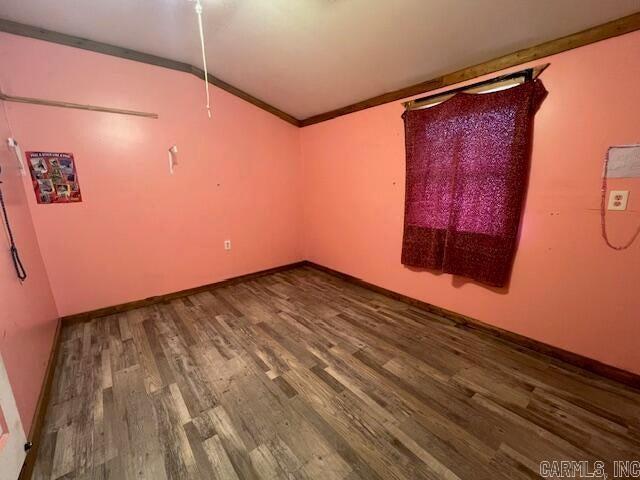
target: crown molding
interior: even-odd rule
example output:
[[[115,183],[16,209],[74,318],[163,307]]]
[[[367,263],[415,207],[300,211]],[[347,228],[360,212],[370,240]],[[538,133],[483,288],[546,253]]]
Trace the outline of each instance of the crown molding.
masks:
[[[189,64],[142,52],[53,31],[0,18],[0,31],[73,47],[143,63],[157,66],[188,73],[204,80],[204,71]],[[300,127],[299,120],[283,111],[241,90],[209,73],[208,78],[209,83],[270,113],[295,126]]]
[[[268,112],[297,127],[305,127],[345,115],[428,92],[543,58],[569,50],[635,31],[640,29],[640,11],[633,14],[565,36],[530,47],[472,66],[400,89],[382,94],[344,107],[316,115],[300,120],[208,73],[209,83]],[[204,80],[204,71],[192,65],[158,56],[83,38],[65,34],[0,18],[0,31],[74,47],[139,62],[189,73]]]
[[[300,121],[300,126],[304,127],[329,120],[334,118],[428,92],[509,68],[603,40],[635,31],[640,29],[640,11],[631,15],[572,34],[527,48],[466,68],[410,86],[374,97],[337,109],[310,117]]]

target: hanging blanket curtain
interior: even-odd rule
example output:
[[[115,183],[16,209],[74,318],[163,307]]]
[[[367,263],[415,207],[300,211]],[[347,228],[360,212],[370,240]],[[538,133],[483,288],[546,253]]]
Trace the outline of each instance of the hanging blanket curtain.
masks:
[[[402,263],[408,266],[431,269],[472,278],[488,285],[501,287],[507,285],[516,248],[518,230],[528,178],[534,115],[548,92],[538,79],[505,90],[482,94],[458,93],[442,103],[430,108],[406,111],[404,115],[406,142],[406,180],[405,219],[402,254]]]

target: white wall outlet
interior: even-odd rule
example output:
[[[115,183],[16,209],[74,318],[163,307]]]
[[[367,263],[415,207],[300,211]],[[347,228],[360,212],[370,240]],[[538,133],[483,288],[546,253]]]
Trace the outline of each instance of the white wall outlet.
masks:
[[[628,198],[629,191],[617,190],[612,190],[610,193],[608,205],[608,210],[626,210],[627,206]]]
[[[227,250],[231,250],[231,240],[225,240],[224,243],[224,249]]]

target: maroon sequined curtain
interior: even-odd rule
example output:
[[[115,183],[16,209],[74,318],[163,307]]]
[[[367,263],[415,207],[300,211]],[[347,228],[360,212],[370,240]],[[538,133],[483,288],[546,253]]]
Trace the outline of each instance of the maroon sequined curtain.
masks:
[[[402,254],[402,263],[408,266],[435,269],[448,273],[465,276],[493,286],[504,286],[508,281],[515,252],[519,225],[528,176],[534,115],[547,93],[541,82],[537,79],[502,91],[484,94],[459,93],[442,103],[430,108],[404,112],[406,143],[406,182],[405,219]]]

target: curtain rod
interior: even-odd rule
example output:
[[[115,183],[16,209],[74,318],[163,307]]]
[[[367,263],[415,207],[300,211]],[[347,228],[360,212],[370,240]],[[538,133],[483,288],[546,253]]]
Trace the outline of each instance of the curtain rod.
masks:
[[[11,102],[23,103],[47,106],[49,106],[94,111],[103,112],[144,117],[149,118],[157,119],[159,118],[158,114],[138,111],[104,107],[87,104],[80,104],[60,101],[56,101],[37,98],[14,96],[5,94],[0,91],[0,100]]]
[[[551,64],[546,63],[511,73],[492,78],[467,85],[455,88],[409,101],[403,102],[403,106],[408,110],[419,108],[435,98],[447,95],[451,95],[478,87],[485,86],[504,81],[517,78],[524,77],[526,82],[527,81],[535,79]]]

